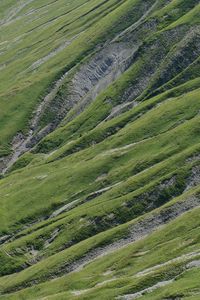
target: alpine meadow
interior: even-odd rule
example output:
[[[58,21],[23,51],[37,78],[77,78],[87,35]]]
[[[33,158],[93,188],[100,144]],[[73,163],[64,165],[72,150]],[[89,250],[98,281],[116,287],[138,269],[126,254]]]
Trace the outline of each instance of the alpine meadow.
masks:
[[[200,4],[199,0],[0,0],[0,300],[200,300]]]

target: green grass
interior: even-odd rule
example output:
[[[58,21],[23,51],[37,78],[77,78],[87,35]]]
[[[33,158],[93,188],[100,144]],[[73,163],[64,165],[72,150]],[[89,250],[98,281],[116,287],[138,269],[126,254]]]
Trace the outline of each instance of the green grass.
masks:
[[[70,198],[77,192],[84,190],[88,194],[92,189],[92,184],[94,190],[98,190],[98,185],[94,180],[103,173],[108,173],[110,183],[123,180],[129,176],[133,175],[190,146],[192,141],[199,142],[199,116],[197,115],[182,124],[179,124],[174,128],[149,139],[144,140],[142,143],[137,143],[124,151],[120,148],[114,151],[111,149],[126,145],[128,140],[130,144],[136,142],[134,139],[132,124],[128,128],[124,127],[124,133],[120,136],[120,131],[116,137],[113,136],[111,141],[104,141],[108,146],[104,146],[104,153],[102,153],[102,145],[99,144],[95,147],[90,148],[80,152],[63,160],[25,170],[20,173],[20,181],[19,178],[19,172],[0,181],[1,189],[2,213],[6,218],[1,220],[2,228],[10,227],[10,224],[15,224],[20,221],[25,223],[30,219],[39,215],[50,212],[54,205],[64,202],[70,202]],[[14,211],[9,208],[15,207]],[[7,186],[11,182],[10,188]],[[42,197],[43,202],[39,201]],[[90,189],[87,188],[90,183]],[[8,199],[7,193],[9,196],[9,202]],[[131,166],[129,162],[131,159]],[[20,196],[21,201],[18,200]]]
[[[184,215],[163,228],[157,231],[148,237],[129,246],[106,256],[106,258],[101,258],[93,262],[78,273],[68,275],[50,283],[43,284],[41,287],[35,288],[19,293],[19,295],[25,293],[29,299],[43,296],[46,294],[57,293],[67,289],[73,290],[82,289],[95,286],[99,282],[105,280],[102,274],[108,270],[112,270],[112,275],[108,275],[108,278],[117,278],[113,283],[109,283],[104,287],[95,289],[93,293],[89,294],[86,298],[93,297],[95,299],[94,294],[104,296],[104,290],[106,286],[110,286],[110,297],[116,293],[116,287],[122,293],[132,293],[139,288],[152,285],[162,279],[163,280],[177,275],[186,263],[192,259],[186,258],[178,263],[171,263],[167,266],[158,268],[154,273],[158,275],[153,278],[149,275],[140,278],[134,277],[137,272],[170,260],[186,253],[197,251],[199,250],[199,238],[198,234],[199,226],[199,208],[191,212]],[[69,261],[71,256],[78,255],[78,252],[84,251],[84,246],[82,242],[82,246],[73,247],[70,251],[66,250],[59,255],[53,256],[47,260],[22,272],[21,275],[13,275],[5,278],[0,281],[3,289],[6,290],[15,285],[20,284],[25,280],[38,277],[47,278],[48,274],[53,271],[53,266],[58,267],[58,258],[61,262],[63,254]],[[93,242],[87,239],[84,243],[87,247]],[[113,234],[117,230],[112,230],[109,235]],[[105,234],[98,237],[102,237],[106,238]],[[187,249],[183,246],[187,244]]]
[[[111,45],[114,37],[116,47],[138,47],[123,73],[100,90],[97,96],[79,112],[82,102],[72,106],[55,129],[36,144],[34,148],[19,157],[6,175],[2,175],[0,181],[0,238],[10,234],[10,239],[0,245],[0,299],[50,299],[113,300],[120,295],[132,294],[166,280],[175,279],[172,283],[147,294],[142,295],[141,299],[199,299],[200,292],[199,279],[199,268],[187,269],[187,264],[191,261],[200,259],[199,206],[180,215],[138,240],[96,259],[75,272],[68,272],[67,267],[101,248],[106,248],[127,237],[135,226],[146,220],[162,215],[199,197],[200,108],[199,37],[199,2],[194,0],[188,2],[181,0],[164,1],[142,0],[108,1],[65,0],[6,1],[2,0],[0,6],[0,98],[0,158],[13,152],[11,142],[17,132],[27,133],[36,108],[65,72],[69,73],[52,102],[52,108],[47,107],[38,124],[38,130],[54,121],[56,110],[52,112],[53,105],[62,105],[64,100],[69,102],[74,91],[73,80],[84,64],[88,64],[98,51]],[[110,114],[126,102],[136,103],[132,108],[121,107],[120,113],[110,119]],[[50,219],[51,214],[68,204],[73,206]],[[52,55],[53,51],[71,39],[71,44]],[[33,69],[34,63],[45,57],[45,62]],[[151,272],[138,276],[136,273],[155,267]],[[198,252],[194,257],[186,256],[193,252]],[[82,89],[81,82],[75,83]]]
[[[11,138],[17,131],[24,130],[31,113],[37,103],[39,97],[41,97],[46,93],[48,85],[64,70],[68,70],[77,64],[91,52],[99,44],[103,43],[119,31],[126,27],[133,21],[132,17],[137,20],[139,13],[135,14],[138,9],[139,1],[134,0],[130,0],[116,6],[117,1],[98,1],[88,2],[78,0],[66,6],[64,12],[60,13],[63,17],[55,14],[60,5],[64,5],[65,1],[60,1],[55,5],[48,6],[48,14],[43,16],[43,9],[39,10],[42,16],[39,20],[29,23],[28,27],[22,27],[23,22],[27,22],[31,17],[23,17],[15,22],[19,24],[12,23],[7,26],[5,32],[2,27],[1,42],[12,40],[13,36],[17,37],[25,33],[24,37],[15,48],[11,43],[10,49],[2,57],[0,62],[9,62],[7,67],[1,73],[0,79],[1,83],[0,87],[1,103],[1,135],[2,141],[9,142]],[[70,45],[48,63],[46,63],[40,67],[40,71],[37,75],[33,72],[28,71],[28,67],[40,58],[45,56],[57,47],[61,42],[74,36],[79,33],[81,33],[79,37]],[[98,17],[93,17],[93,12],[99,11]],[[65,31],[69,31],[69,35],[62,36]],[[48,28],[41,25],[49,22]],[[90,17],[93,21],[90,27]],[[66,60],[65,66],[61,63]],[[112,11],[112,6],[116,9]],[[122,18],[126,22],[121,22]],[[23,111],[19,108],[23,106]],[[9,126],[6,125],[11,121]],[[81,6],[85,2],[85,5]]]

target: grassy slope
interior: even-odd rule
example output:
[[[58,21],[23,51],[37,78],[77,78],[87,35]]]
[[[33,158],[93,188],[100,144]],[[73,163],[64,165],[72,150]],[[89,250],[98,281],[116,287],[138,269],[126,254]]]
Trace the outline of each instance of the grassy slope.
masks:
[[[50,285],[47,283],[40,286],[23,291],[12,296],[8,296],[8,299],[19,299],[23,296],[32,299],[36,299],[45,295],[56,294],[65,290],[75,290],[95,287],[99,283],[109,279],[114,279],[114,281],[95,288],[88,292],[88,296],[81,296],[81,299],[101,299],[114,299],[113,296],[125,293],[131,293],[145,287],[151,286],[157,282],[175,277],[184,270],[184,266],[193,259],[186,257],[177,262],[170,262],[170,260],[191,252],[197,252],[196,259],[200,257],[199,250],[199,237],[198,233],[199,229],[199,209],[195,209],[174,221],[169,225],[157,231],[148,237],[116,252],[106,256],[106,258],[101,258],[95,261],[86,267],[80,272],[68,275],[57,280],[52,281]],[[41,266],[31,268],[26,271],[22,272],[20,276],[16,275],[2,279],[1,281],[2,289],[6,290],[25,280],[35,278],[42,276],[47,277],[48,273],[52,271],[53,266],[58,266],[58,261],[55,261],[56,257],[52,257],[51,260],[44,261]],[[151,274],[137,278],[134,275],[141,271],[160,264],[169,261],[168,266],[160,266]],[[66,299],[73,299],[72,294],[70,293],[65,295]],[[73,248],[72,253],[65,254],[68,259],[75,253]],[[172,290],[167,293],[176,294],[176,289]],[[113,271],[106,275],[102,275],[108,270]],[[192,286],[199,287],[197,283],[194,281]],[[90,245],[92,241],[89,240],[84,242]],[[60,262],[64,253],[59,256]],[[84,245],[78,250],[83,251]],[[191,275],[196,276],[194,271]],[[111,233],[116,234],[116,230]],[[105,240],[106,235],[102,236]],[[101,238],[102,235],[95,239]],[[187,244],[187,248],[183,247]],[[186,296],[188,292],[186,289]]]
[[[65,1],[59,1],[47,6],[48,2],[43,0],[44,6],[37,1],[26,6],[26,11],[35,10],[30,16],[21,11],[22,17],[11,23],[3,25],[1,29],[2,32],[1,37],[3,55],[1,55],[0,63],[7,64],[1,73],[0,80],[1,84],[0,88],[1,102],[1,137],[3,145],[19,130],[24,130],[31,112],[38,101],[38,98],[45,94],[48,86],[56,77],[58,73],[71,68],[92,51],[94,51],[96,45],[106,41],[110,37],[130,24],[132,20],[132,15],[137,21],[136,7],[139,1],[127,1],[120,6],[121,2],[112,0],[108,1],[71,1],[65,6]],[[65,41],[69,40],[79,34],[80,34],[76,39],[57,56],[51,59],[50,63],[44,63],[40,68],[40,72],[30,72],[29,67],[39,59],[46,56],[50,53]],[[125,22],[120,22],[121,16],[123,16]],[[15,43],[11,43],[14,36],[16,39]],[[64,11],[60,12],[60,7],[64,7]],[[63,67],[63,59],[66,61]],[[27,22],[28,26],[24,26]],[[5,51],[7,47],[9,51]]]
[[[185,254],[199,251],[199,208],[195,208],[172,221],[141,240],[91,262],[78,272],[66,274],[66,266],[100,247],[107,246],[127,236],[134,225],[151,216],[164,213],[167,209],[175,204],[199,197],[199,165],[200,101],[199,56],[195,42],[188,43],[185,36],[198,29],[200,7],[197,0],[189,2],[175,0],[165,5],[165,1],[158,1],[154,9],[144,22],[155,20],[158,24],[156,31],[147,37],[145,31],[141,36],[143,43],[128,70],[105,90],[78,116],[68,123],[61,126],[41,141],[33,152],[24,154],[12,168],[12,172],[0,180],[0,236],[11,235],[12,239],[0,246],[0,299],[65,299],[115,299],[118,295],[132,294],[165,280],[177,277],[171,284],[141,297],[141,299],[163,299],[180,296],[184,299],[199,299],[199,268],[188,270],[184,267],[194,258],[186,257],[162,266],[144,276],[136,277],[137,273]],[[0,155],[10,152],[8,144],[13,136],[20,130],[26,131],[30,116],[37,103],[41,100],[54,80],[64,71],[76,66],[102,44],[139,19],[141,1],[132,0],[122,1],[62,1],[35,1],[18,7],[14,1],[2,2],[0,14],[6,24],[1,25],[0,64],[7,64],[2,69],[0,77],[0,112],[0,134],[1,138]],[[146,86],[137,97],[138,105],[105,122],[112,109],[123,102],[125,92],[151,70],[152,75]],[[31,65],[80,32],[73,43],[33,71],[27,70]],[[48,218],[55,210],[69,203],[75,204],[70,210],[52,218]],[[175,40],[168,39],[170,34],[175,34]],[[163,81],[164,70],[170,70]],[[178,60],[182,52],[187,58]],[[21,25],[31,20],[26,26]],[[194,259],[200,257],[199,252]],[[54,276],[59,278],[51,281]]]

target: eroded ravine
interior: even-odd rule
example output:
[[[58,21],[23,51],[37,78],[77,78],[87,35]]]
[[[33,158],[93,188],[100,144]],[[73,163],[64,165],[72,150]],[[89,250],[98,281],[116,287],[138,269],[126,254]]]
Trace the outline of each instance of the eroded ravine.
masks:
[[[54,85],[53,89],[46,95],[44,99],[38,107],[30,124],[30,128],[29,132],[27,136],[21,136],[21,141],[16,144],[18,145],[13,145],[13,152],[12,156],[7,160],[6,167],[2,169],[2,174],[5,174],[14,164],[21,155],[31,149],[35,142],[33,141],[32,140],[37,130],[38,124],[40,120],[42,114],[45,109],[55,96],[68,74],[68,72],[66,72]],[[41,137],[46,135],[49,131],[50,133],[50,128],[47,127],[45,131],[44,129]]]

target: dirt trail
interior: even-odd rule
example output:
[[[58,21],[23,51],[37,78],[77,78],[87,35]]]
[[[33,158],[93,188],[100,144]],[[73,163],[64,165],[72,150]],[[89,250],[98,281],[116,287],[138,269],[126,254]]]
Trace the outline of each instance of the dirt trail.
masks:
[[[52,58],[61,52],[69,46],[70,46],[73,41],[77,38],[78,38],[79,35],[85,31],[83,31],[78,34],[72,37],[71,39],[67,40],[61,45],[47,55],[41,58],[32,64],[26,71],[32,71],[36,69],[40,66],[45,63]]]
[[[141,291],[137,292],[133,294],[121,296],[120,296],[115,299],[122,300],[133,300],[138,298],[142,296],[147,293],[150,293],[154,291],[159,288],[164,287],[167,285],[171,284],[174,281],[172,280],[167,280],[169,281],[165,281],[159,282],[153,286],[152,286]]]
[[[34,1],[32,0],[27,0],[23,2],[19,1],[19,5],[13,7],[10,11],[7,16],[7,18],[5,18],[0,21],[0,25],[8,25],[11,21],[15,20],[14,19],[21,10],[32,2]]]
[[[160,1],[156,0],[154,4],[148,9],[146,11],[138,21],[133,24],[129,27],[124,30],[123,32],[116,36],[113,40],[113,42],[117,42],[118,40],[122,38],[126,35],[134,30],[139,27],[146,18],[147,17],[151,14],[156,6],[159,2]]]
[[[166,262],[161,264],[156,265],[150,268],[149,268],[137,273],[134,277],[140,277],[148,275],[157,270],[161,268],[169,265],[175,263],[189,260],[193,258],[196,258],[200,256],[200,252],[196,251],[198,252],[193,252],[181,255],[182,256],[177,257]],[[195,266],[198,265],[199,260],[196,260],[189,263],[188,262],[187,268],[197,267]]]

